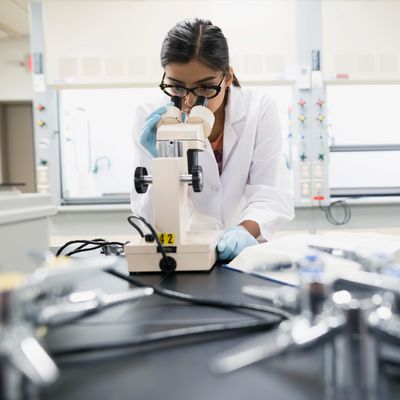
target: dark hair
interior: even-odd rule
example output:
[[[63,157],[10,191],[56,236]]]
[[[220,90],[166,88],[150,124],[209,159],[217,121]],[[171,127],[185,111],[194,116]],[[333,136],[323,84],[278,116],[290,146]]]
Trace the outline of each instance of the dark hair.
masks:
[[[161,50],[161,64],[163,68],[170,63],[186,63],[196,59],[215,70],[227,71],[229,67],[229,51],[227,41],[220,28],[212,24],[210,20],[194,19],[186,19],[176,24],[167,34],[163,42]],[[240,87],[238,79],[233,74],[233,85]]]

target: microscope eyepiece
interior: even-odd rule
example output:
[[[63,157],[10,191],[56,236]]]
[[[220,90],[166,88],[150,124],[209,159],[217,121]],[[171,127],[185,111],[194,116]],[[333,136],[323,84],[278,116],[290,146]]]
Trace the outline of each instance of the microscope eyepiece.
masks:
[[[177,96],[172,96],[171,99],[172,103],[173,101],[174,106],[178,108],[180,111],[182,107],[182,98]]]
[[[206,97],[202,96],[198,96],[198,98],[197,98],[195,103],[194,106],[202,106],[206,107],[208,103],[208,99]]]

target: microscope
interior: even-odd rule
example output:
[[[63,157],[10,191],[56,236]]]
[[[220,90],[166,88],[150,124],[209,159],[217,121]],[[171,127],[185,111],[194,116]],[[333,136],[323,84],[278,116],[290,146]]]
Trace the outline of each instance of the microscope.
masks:
[[[146,193],[148,186],[152,183],[154,230],[149,234],[133,238],[124,247],[130,272],[158,272],[210,270],[216,261],[216,245],[221,234],[221,230],[195,231],[189,229],[188,208],[188,186],[192,186],[193,192],[201,192],[203,187],[203,174],[202,169],[198,162],[198,152],[205,150],[208,136],[210,135],[214,122],[214,114],[206,107],[207,101],[206,97],[199,96],[186,121],[182,121],[181,104],[181,98],[172,96],[173,106],[168,106],[157,127],[157,145],[158,157],[153,158],[151,162],[152,173],[150,177],[145,167],[137,167],[135,171],[135,190],[139,193]]]

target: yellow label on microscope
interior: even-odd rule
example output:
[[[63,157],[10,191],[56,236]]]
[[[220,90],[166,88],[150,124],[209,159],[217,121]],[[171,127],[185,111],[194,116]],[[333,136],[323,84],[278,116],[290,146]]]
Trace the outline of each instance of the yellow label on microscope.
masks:
[[[171,233],[163,233],[158,235],[160,242],[164,245],[174,245],[175,243],[175,234]]]

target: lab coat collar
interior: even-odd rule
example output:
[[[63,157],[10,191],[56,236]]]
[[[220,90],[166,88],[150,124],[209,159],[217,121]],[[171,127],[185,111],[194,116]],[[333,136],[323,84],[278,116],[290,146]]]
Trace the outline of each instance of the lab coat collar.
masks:
[[[223,159],[224,171],[229,161],[232,151],[237,143],[238,139],[242,132],[242,130],[238,124],[241,120],[245,119],[245,107],[243,97],[241,94],[241,89],[236,87],[232,86],[229,91],[228,100],[225,111],[224,139],[223,148]]]
[[[229,88],[228,100],[225,111],[226,113],[225,117],[227,122],[228,121],[233,125],[245,117],[245,108],[244,99],[242,95],[242,89],[238,87],[232,86]]]

